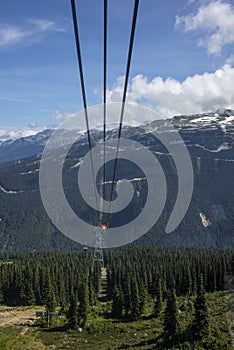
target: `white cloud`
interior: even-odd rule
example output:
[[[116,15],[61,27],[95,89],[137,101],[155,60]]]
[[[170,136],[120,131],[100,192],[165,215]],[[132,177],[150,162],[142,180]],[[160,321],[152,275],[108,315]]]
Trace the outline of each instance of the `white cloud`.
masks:
[[[29,128],[31,129],[35,129],[40,128],[39,124],[35,121],[34,121],[29,124],[28,125]]]
[[[0,24],[0,47],[8,47],[16,44],[23,43],[28,45],[29,43],[31,44],[38,40],[38,37],[47,33],[54,32],[63,32],[68,29],[65,27],[60,27],[54,22],[50,20],[44,19],[27,19],[27,25],[23,26],[15,26],[7,24]]]
[[[7,96],[0,96],[0,101],[14,102],[21,103],[28,103],[29,101],[30,100],[18,98]]]
[[[57,128],[63,123],[70,119],[76,113],[64,112],[58,110],[54,110],[49,123],[47,126],[47,128]]]
[[[35,19],[31,19],[29,20],[28,21],[28,22],[34,25],[36,30],[40,32],[53,30],[54,26],[55,28],[55,23],[53,21],[47,20]]]
[[[71,114],[72,115],[71,113],[61,112],[57,110],[56,109],[53,113],[52,117],[52,121],[55,122],[62,122],[67,119],[70,118]]]
[[[221,68],[211,73],[197,74],[187,78],[181,82],[170,77],[165,80],[158,76],[149,81],[147,77],[142,75],[135,76],[130,83],[127,101],[132,102],[140,103],[144,102],[152,106],[159,113],[166,117],[172,117],[173,115],[184,114],[200,113],[208,111],[214,111],[220,108],[234,108],[234,91],[233,87],[234,75],[234,68],[230,65],[226,64]],[[122,98],[122,79],[120,79],[112,89],[108,91],[108,102],[120,102]]]
[[[234,10],[233,6],[229,3],[221,0],[216,0],[204,5],[204,4],[199,7],[197,13],[189,14],[185,16],[176,16],[176,21],[175,26],[177,29],[182,26],[185,32],[192,31],[199,31],[204,33],[206,37],[199,37],[199,45],[206,47],[209,54],[219,54],[225,45],[234,43]]]
[[[33,25],[38,32],[42,32],[55,31],[60,32],[67,31],[67,27],[66,26],[62,27],[59,26],[53,21],[45,19],[29,19],[28,22],[29,23]]]
[[[234,62],[234,54],[232,55],[226,60],[226,64],[232,65]]]
[[[157,76],[151,80],[141,74],[136,76],[130,81],[127,98],[127,102],[138,104],[152,108],[146,110],[148,113],[141,113],[142,110],[133,105],[129,105],[125,106],[124,125],[138,125],[142,124],[146,121],[152,121],[157,119],[168,118],[178,115],[185,114],[191,114],[209,112],[213,112],[219,109],[223,109],[227,108],[234,109],[234,91],[233,87],[234,75],[234,67],[227,64],[213,72],[193,75],[181,82],[170,77],[164,80],[161,76]],[[120,114],[123,89],[123,77],[119,77],[113,87],[107,91],[107,124],[108,128],[118,127]],[[74,114],[55,111],[52,117],[52,122],[50,126],[55,127],[66,120],[66,125],[73,127],[74,119],[71,118],[71,124],[69,124],[69,118],[73,116],[79,121],[79,130],[83,131],[86,130],[84,111]],[[102,127],[103,110],[101,106],[98,108],[94,106],[88,109],[89,125],[91,129],[95,127]],[[113,102],[118,102],[120,103],[109,104]]]
[[[29,35],[29,33],[24,31],[17,27],[8,25],[6,26],[1,26],[0,29],[0,47],[12,45],[22,40]]]
[[[162,116],[158,114],[155,110],[143,108],[146,106],[139,106],[139,104],[133,103],[126,103],[124,113],[123,126],[136,126],[142,124],[147,120],[147,121],[151,120],[162,119]],[[79,112],[71,114],[58,111],[55,112],[52,118],[52,123],[48,127],[58,128],[58,125],[61,129],[65,128],[66,129],[75,130],[80,133],[84,133],[87,129],[84,110],[79,111]],[[107,130],[114,129],[119,127],[120,115],[121,115],[122,103],[108,103],[106,112],[107,118],[107,125],[106,123]],[[103,105],[99,104],[98,105],[90,106],[87,111],[88,113],[89,125],[89,129],[92,130],[92,129],[103,130]],[[145,113],[147,110],[147,114]]]

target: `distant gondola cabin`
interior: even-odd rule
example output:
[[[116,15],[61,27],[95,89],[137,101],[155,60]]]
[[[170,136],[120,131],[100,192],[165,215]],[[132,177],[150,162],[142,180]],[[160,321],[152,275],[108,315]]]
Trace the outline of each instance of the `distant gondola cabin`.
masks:
[[[84,246],[83,249],[84,252],[87,252],[88,251],[88,247],[86,246]]]

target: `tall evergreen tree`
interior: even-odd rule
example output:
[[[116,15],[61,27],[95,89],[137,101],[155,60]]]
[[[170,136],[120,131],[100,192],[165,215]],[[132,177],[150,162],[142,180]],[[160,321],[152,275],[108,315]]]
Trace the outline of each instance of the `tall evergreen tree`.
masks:
[[[131,315],[132,319],[137,320],[139,319],[141,315],[141,311],[140,300],[139,291],[137,282],[135,278],[134,277],[131,283]]]
[[[203,280],[203,275],[201,274],[199,275],[197,291],[197,296],[194,307],[195,307],[195,315],[193,325],[192,327],[194,336],[195,338],[200,339],[208,335],[209,333],[209,318],[207,305]]]
[[[120,318],[122,316],[123,308],[124,301],[122,293],[118,288],[116,285],[115,285],[113,293],[112,311],[112,316],[116,318]]]
[[[46,302],[46,310],[50,312],[54,312],[56,305],[56,301],[53,289],[49,278],[48,283],[47,289]]]
[[[78,317],[78,321],[80,326],[83,327],[85,326],[87,320],[88,312],[88,305],[89,307],[88,299],[89,301],[88,288],[87,281],[85,281],[81,286],[79,293],[79,298]]]
[[[148,294],[146,285],[143,282],[141,285],[140,283],[139,292],[139,313],[141,316],[144,312],[147,298],[147,294]]]
[[[77,329],[78,325],[78,300],[77,295],[72,294],[70,305],[68,312],[68,319],[70,323],[71,328],[73,329]]]
[[[155,292],[156,297],[155,295],[154,309],[153,313],[156,318],[159,317],[162,309],[162,286],[161,279],[158,279]]]
[[[0,305],[2,303],[4,299],[3,294],[2,285],[1,284],[1,280],[0,282]]]
[[[95,304],[96,298],[94,287],[92,283],[91,272],[88,277],[88,287],[89,301],[89,305],[91,305],[91,306]]]
[[[129,276],[125,275],[123,281],[123,290],[124,304],[125,314],[129,314],[129,313],[131,309],[131,286],[129,278]]]
[[[26,283],[24,294],[25,292],[25,297],[24,299],[25,305],[34,305],[36,301],[33,289],[32,282],[32,278],[30,281],[30,278],[27,284]]]
[[[49,327],[51,321],[50,314],[50,313],[55,311],[56,303],[55,296],[51,283],[50,279],[48,279],[47,291],[45,307],[46,312],[45,315],[47,322],[47,326]]]
[[[191,272],[188,264],[186,264],[186,267],[184,271],[184,275],[182,281],[182,294],[187,295],[191,295],[192,289],[192,285]]]
[[[172,337],[176,334],[178,326],[178,316],[177,299],[175,289],[175,283],[176,282],[172,281],[170,290],[168,292],[167,298],[167,302],[164,315],[164,321],[163,326],[165,335],[171,337]]]

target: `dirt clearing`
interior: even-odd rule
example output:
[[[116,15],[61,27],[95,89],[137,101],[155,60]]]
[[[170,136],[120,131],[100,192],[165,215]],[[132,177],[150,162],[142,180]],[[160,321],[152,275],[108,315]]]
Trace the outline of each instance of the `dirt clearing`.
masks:
[[[0,327],[4,327],[14,325],[28,325],[33,324],[36,319],[36,311],[40,310],[37,308],[17,307],[12,307],[0,306]],[[40,308],[41,311],[44,311],[43,308]]]

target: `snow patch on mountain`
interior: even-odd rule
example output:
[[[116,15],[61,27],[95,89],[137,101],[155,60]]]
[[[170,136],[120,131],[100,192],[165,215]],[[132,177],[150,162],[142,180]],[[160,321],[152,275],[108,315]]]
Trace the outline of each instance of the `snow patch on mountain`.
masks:
[[[200,114],[188,115],[179,115],[172,118],[170,122],[177,128],[189,128],[189,130],[195,130],[207,128],[213,129],[218,128],[225,132],[234,126],[234,110],[227,109],[225,110],[218,110],[212,114],[212,112]]]
[[[217,116],[213,115],[215,116],[202,116],[198,118],[191,120],[191,123],[209,123],[213,121],[217,121]]]
[[[38,170],[40,169],[34,169],[36,170],[31,170],[26,172],[22,172],[18,174],[20,175],[29,175],[34,174],[40,171]]]
[[[0,185],[0,190],[6,194],[16,194],[21,193],[24,191],[20,191],[8,190],[6,189]]]
[[[14,141],[20,138],[22,138],[36,135],[46,129],[41,127],[31,128],[22,128],[16,129],[10,128],[6,128],[2,127],[4,128],[0,128],[0,142],[3,142],[11,140]]]
[[[218,122],[221,124],[232,124],[233,121],[234,123],[234,115],[230,115],[232,116],[227,117],[222,121]]]
[[[232,124],[232,123],[234,120],[234,115],[229,116],[225,117],[221,117],[219,114],[215,113],[214,115],[209,115],[201,116],[198,118],[191,120],[191,123],[197,123],[210,124],[214,122],[224,125],[228,124]]]
[[[205,150],[206,151],[213,153],[217,153],[223,151],[232,149],[232,145],[231,147],[228,143],[224,143],[220,145],[217,149],[209,149],[206,147],[202,145],[196,143],[195,145],[187,145],[189,148],[189,146],[193,146],[201,148]]]

